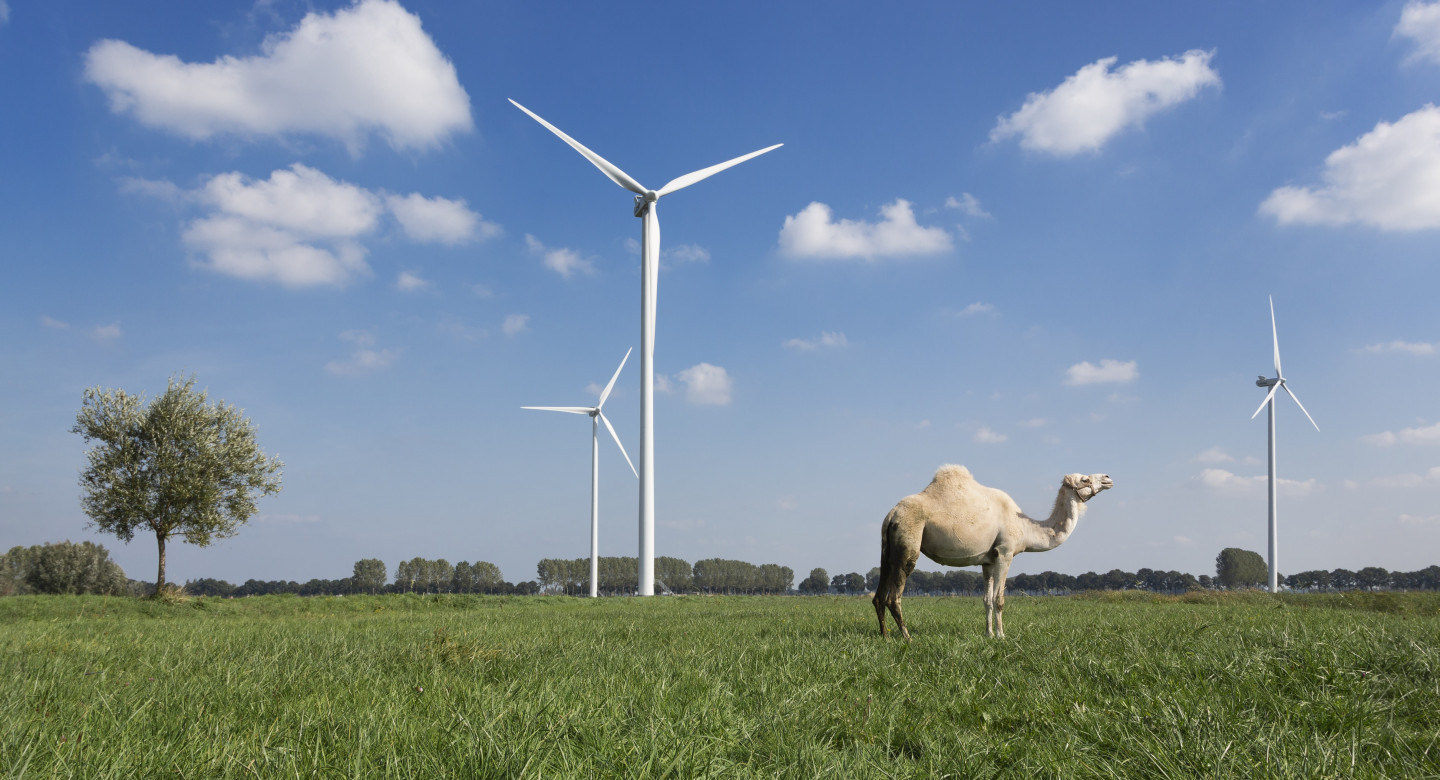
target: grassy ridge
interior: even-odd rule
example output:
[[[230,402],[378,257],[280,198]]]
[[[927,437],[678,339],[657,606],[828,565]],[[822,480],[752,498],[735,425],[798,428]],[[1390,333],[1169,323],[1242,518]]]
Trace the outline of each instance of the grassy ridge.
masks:
[[[905,605],[915,642],[880,641],[869,602],[845,597],[607,599],[447,597],[258,598],[173,605],[93,597],[20,597],[0,600],[0,773],[7,777],[701,777],[1440,777],[1440,596],[1413,594],[1158,597],[1111,594],[1085,598],[1010,598],[1006,641],[986,641],[978,598],[910,598]]]

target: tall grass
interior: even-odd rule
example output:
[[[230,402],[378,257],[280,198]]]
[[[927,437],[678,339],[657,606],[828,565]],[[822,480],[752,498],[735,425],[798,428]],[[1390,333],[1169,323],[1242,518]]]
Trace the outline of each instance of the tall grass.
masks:
[[[94,597],[19,597],[0,600],[0,775],[8,777],[416,777],[1175,777],[1440,777],[1440,598],[1400,594],[1348,598],[1254,595],[1238,597],[1140,597],[1010,598],[1006,641],[985,640],[978,598],[910,598],[905,605],[914,643],[880,639],[869,601],[858,598],[693,597],[585,600],[556,597],[414,597],[195,599],[181,605]]]

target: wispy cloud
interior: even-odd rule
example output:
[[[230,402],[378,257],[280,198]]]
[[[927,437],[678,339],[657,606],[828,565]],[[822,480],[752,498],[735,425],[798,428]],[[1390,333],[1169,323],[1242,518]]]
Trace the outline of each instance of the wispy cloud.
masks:
[[[1218,463],[1233,462],[1235,459],[1221,448],[1217,446],[1205,450],[1198,454],[1192,459],[1194,462],[1207,463]]]
[[[398,150],[436,147],[452,134],[472,129],[468,95],[459,83],[454,67],[424,31],[419,18],[392,0],[363,0],[332,14],[309,12],[292,31],[266,38],[257,56],[224,56],[211,63],[185,62],[173,55],[154,54],[117,39],[95,43],[85,55],[84,78],[104,90],[113,112],[133,115],[140,123],[199,140],[221,135],[245,138],[263,138],[302,134],[335,137],[357,155],[371,133],[378,133]]]
[[[564,278],[568,279],[578,272],[587,275],[594,275],[596,270],[592,262],[584,258],[575,250],[567,248],[549,248],[532,235],[528,234],[525,237],[527,247],[532,254],[541,257],[545,266],[558,273]]]
[[[1238,476],[1227,470],[1212,468],[1203,470],[1196,480],[1203,486],[1223,493],[1240,494],[1252,494],[1265,491],[1269,478],[1265,475],[1246,477]],[[1313,478],[1302,481],[1276,478],[1277,491],[1290,496],[1306,496],[1318,490],[1318,482]]]
[[[479,214],[469,209],[464,199],[452,200],[441,197],[427,198],[417,192],[404,196],[386,195],[386,204],[410,239],[417,242],[456,245],[476,240],[494,238],[503,232],[499,225],[483,220]]]
[[[124,335],[118,323],[113,323],[109,325],[98,326],[91,330],[91,336],[98,341],[107,342],[111,342],[119,339]]]
[[[992,304],[977,301],[968,305],[958,312],[959,316],[969,317],[984,314],[995,313],[996,307]]]
[[[530,316],[525,314],[510,314],[505,317],[502,324],[502,332],[509,337],[518,334],[527,330]]]
[[[1366,352],[1379,353],[1399,352],[1419,356],[1428,356],[1436,353],[1436,344],[1421,342],[1409,342],[1397,340],[1393,341],[1368,345],[1362,349]]]
[[[41,315],[40,321],[43,326],[48,328],[65,330],[70,327],[69,323],[52,318],[47,315]]]
[[[1021,427],[1034,428],[1039,428],[1050,424],[1051,420],[1041,417],[1036,417],[1018,423]]]
[[[989,444],[995,444],[1002,443],[1008,440],[1008,435],[994,431],[988,427],[981,427],[973,434],[973,440],[978,443]]]
[[[817,339],[807,339],[793,338],[784,342],[784,346],[788,348],[803,351],[813,351],[820,348],[843,348],[849,345],[845,333],[824,331]]]
[[[730,405],[732,398],[732,380],[725,368],[703,362],[679,372],[676,376],[686,387],[686,398],[690,403],[700,405]]]
[[[1179,56],[1154,61],[1138,60],[1111,71],[1118,58],[1111,56],[1085,66],[1048,93],[1030,93],[1021,109],[1006,117],[1001,117],[990,134],[990,141],[997,142],[1018,136],[1022,148],[1064,157],[1097,150],[1126,128],[1140,127],[1154,114],[1194,98],[1203,88],[1221,86],[1219,74],[1209,66],[1214,52],[1191,50]]]
[[[1103,383],[1128,383],[1138,378],[1137,361],[1121,361],[1103,358],[1098,366],[1086,361],[1068,367],[1065,384],[1075,386]]]
[[[1440,228],[1440,198],[1435,197],[1436,182],[1440,180],[1440,108],[1430,104],[1393,123],[1379,122],[1374,129],[1351,144],[1334,151],[1326,159],[1320,187],[1283,186],[1274,190],[1260,205],[1259,212],[1273,217],[1279,224],[1334,225],[1362,224],[1386,231],[1410,231]]]
[[[434,286],[432,282],[421,277],[418,274],[411,271],[406,270],[399,273],[396,282],[396,289],[403,292],[417,292],[429,290]]]
[[[1409,473],[1376,477],[1368,481],[1370,486],[1385,488],[1402,488],[1417,487],[1429,483],[1440,481],[1440,466],[1430,468],[1425,474]]]
[[[328,362],[324,368],[328,373],[338,376],[353,376],[377,372],[389,367],[399,355],[399,349],[375,349],[375,337],[372,332],[364,330],[350,330],[340,333],[340,339],[351,344],[355,347],[348,359]]]
[[[992,215],[982,207],[981,202],[971,194],[966,192],[958,199],[953,196],[948,197],[944,204],[946,208],[959,210],[963,214],[970,217],[981,219],[993,219]]]
[[[882,220],[875,223],[843,219],[835,222],[830,206],[814,201],[796,215],[786,217],[779,236],[779,244],[782,254],[793,258],[819,260],[858,259],[872,261],[889,258],[935,254],[950,250],[953,244],[950,235],[942,228],[918,226],[911,204],[903,199],[899,199],[880,208]]]
[[[1421,445],[1440,444],[1440,422],[1430,426],[1403,429],[1398,432],[1386,431],[1361,437],[1365,443],[1375,446],[1386,447],[1401,443]]]

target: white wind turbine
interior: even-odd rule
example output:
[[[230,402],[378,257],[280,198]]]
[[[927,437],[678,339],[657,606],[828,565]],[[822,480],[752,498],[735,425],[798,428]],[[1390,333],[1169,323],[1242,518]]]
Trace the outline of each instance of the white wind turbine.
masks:
[[[592,407],[550,407],[528,406],[521,409],[545,410],[590,415],[592,422],[591,546],[590,587],[590,597],[598,598],[598,424],[603,422],[634,473],[635,469],[609,420],[603,415],[602,408],[632,350],[627,350],[626,355],[609,382],[600,394],[597,404]]]
[[[1269,458],[1268,479],[1269,523],[1269,587],[1272,593],[1278,592],[1277,546],[1276,473],[1275,399],[1279,388],[1283,387],[1318,431],[1318,426],[1286,383],[1282,373],[1272,296],[1270,300],[1276,378],[1267,378],[1262,375],[1256,381],[1257,386],[1270,388],[1263,402],[1252,415],[1252,419],[1269,404],[1268,453]]]
[[[655,204],[659,198],[696,183],[726,169],[783,145],[777,144],[673,179],[658,190],[649,190],[614,165],[575,140],[511,98],[511,103],[548,129],[581,154],[614,182],[635,194],[633,215],[642,219],[641,370],[641,416],[639,530],[639,596],[654,595],[654,462],[653,429],[653,361],[660,236]]]

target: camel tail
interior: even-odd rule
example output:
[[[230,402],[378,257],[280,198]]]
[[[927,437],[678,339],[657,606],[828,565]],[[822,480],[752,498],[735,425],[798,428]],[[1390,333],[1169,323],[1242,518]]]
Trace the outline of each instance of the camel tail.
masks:
[[[894,603],[904,576],[903,552],[896,536],[899,524],[896,520],[898,506],[888,513],[882,524],[881,535],[881,553],[880,572],[873,600],[883,636],[885,630],[884,610]]]

